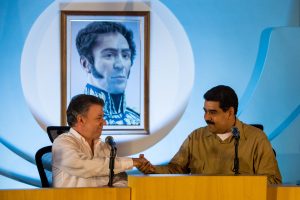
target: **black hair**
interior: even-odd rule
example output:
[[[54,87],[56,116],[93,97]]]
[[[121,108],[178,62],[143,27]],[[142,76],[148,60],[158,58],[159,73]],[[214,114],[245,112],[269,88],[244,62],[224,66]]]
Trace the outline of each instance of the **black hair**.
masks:
[[[81,29],[77,35],[76,40],[76,44],[77,50],[80,56],[82,56],[86,57],[91,64],[94,65],[94,59],[92,53],[92,49],[94,46],[97,38],[99,34],[107,33],[114,32],[112,33],[118,32],[124,36],[128,43],[130,51],[131,51],[131,65],[133,62],[134,58],[136,54],[136,47],[133,38],[133,32],[125,27],[123,24],[115,22],[103,21],[96,21],[87,25],[85,28]]]
[[[71,100],[67,109],[67,121],[69,126],[72,127],[77,123],[77,116],[80,114],[85,115],[88,111],[91,105],[99,105],[103,107],[104,105],[104,101],[101,99],[92,95],[80,94],[75,96],[71,99]]]
[[[220,107],[224,112],[228,110],[231,107],[235,108],[234,109],[234,113],[236,116],[238,109],[238,98],[235,92],[231,87],[223,85],[219,85],[212,88],[205,93],[204,96],[203,96],[206,101],[216,101],[220,103]]]

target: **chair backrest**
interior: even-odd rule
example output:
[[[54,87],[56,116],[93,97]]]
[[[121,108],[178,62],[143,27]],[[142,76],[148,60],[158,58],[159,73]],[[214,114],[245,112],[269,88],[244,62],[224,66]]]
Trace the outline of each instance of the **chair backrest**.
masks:
[[[260,129],[263,130],[264,130],[264,126],[261,124],[250,124],[250,125]]]
[[[36,152],[35,157],[36,164],[41,181],[42,188],[43,187],[51,187],[52,185],[52,146],[47,146],[40,149]]]
[[[69,131],[70,127],[68,126],[48,126],[47,128],[47,132],[48,136],[52,143],[53,143],[53,142],[57,136],[61,134]]]
[[[42,188],[43,187],[51,187],[52,185],[52,146],[47,146],[40,149],[36,152],[35,157],[36,164],[41,181]],[[70,127],[68,126],[50,126],[48,127],[47,128],[47,133],[50,140],[53,144],[53,142],[57,136],[61,134],[69,131]]]

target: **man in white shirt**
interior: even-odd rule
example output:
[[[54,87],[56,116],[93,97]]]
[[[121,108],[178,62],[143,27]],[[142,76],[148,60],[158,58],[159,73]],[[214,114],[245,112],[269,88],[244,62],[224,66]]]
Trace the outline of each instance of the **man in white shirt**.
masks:
[[[55,139],[52,149],[52,157],[53,187],[96,187],[107,186],[109,179],[109,170],[110,146],[100,140],[102,129],[106,123],[103,117],[103,108],[104,104],[103,100],[91,95],[80,94],[72,98],[67,110],[67,120],[68,124],[71,128],[69,132],[61,135]],[[140,167],[143,162],[147,162],[147,160],[143,158],[115,157],[114,173],[117,174],[133,168],[134,167]],[[113,186],[127,186],[127,181],[123,179],[119,180],[116,178],[113,182]]]

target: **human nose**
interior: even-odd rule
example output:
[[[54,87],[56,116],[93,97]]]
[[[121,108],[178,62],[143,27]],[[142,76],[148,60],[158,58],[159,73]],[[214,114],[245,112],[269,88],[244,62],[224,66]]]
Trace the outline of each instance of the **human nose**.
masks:
[[[206,120],[210,120],[211,118],[211,117],[208,112],[205,112],[204,115],[204,119]]]
[[[116,57],[114,65],[115,70],[116,69],[123,69],[124,67],[122,56],[121,54],[118,54]]]

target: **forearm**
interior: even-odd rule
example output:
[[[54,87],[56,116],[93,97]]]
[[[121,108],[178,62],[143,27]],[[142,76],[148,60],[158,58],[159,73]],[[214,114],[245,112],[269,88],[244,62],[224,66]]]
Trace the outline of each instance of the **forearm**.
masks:
[[[154,173],[157,174],[183,174],[187,173],[185,169],[184,171],[184,168],[179,165],[172,163],[167,164],[169,165],[163,165],[155,166],[155,170]]]
[[[53,159],[52,163],[54,167],[64,171],[74,176],[82,177],[87,178],[95,176],[105,176],[109,174],[109,167],[110,157],[104,155],[91,158],[85,154],[78,150],[78,148],[70,143],[61,143],[63,144],[58,143],[53,146]],[[134,166],[131,158],[121,157],[116,157],[114,164],[114,172],[117,173],[130,169]]]

